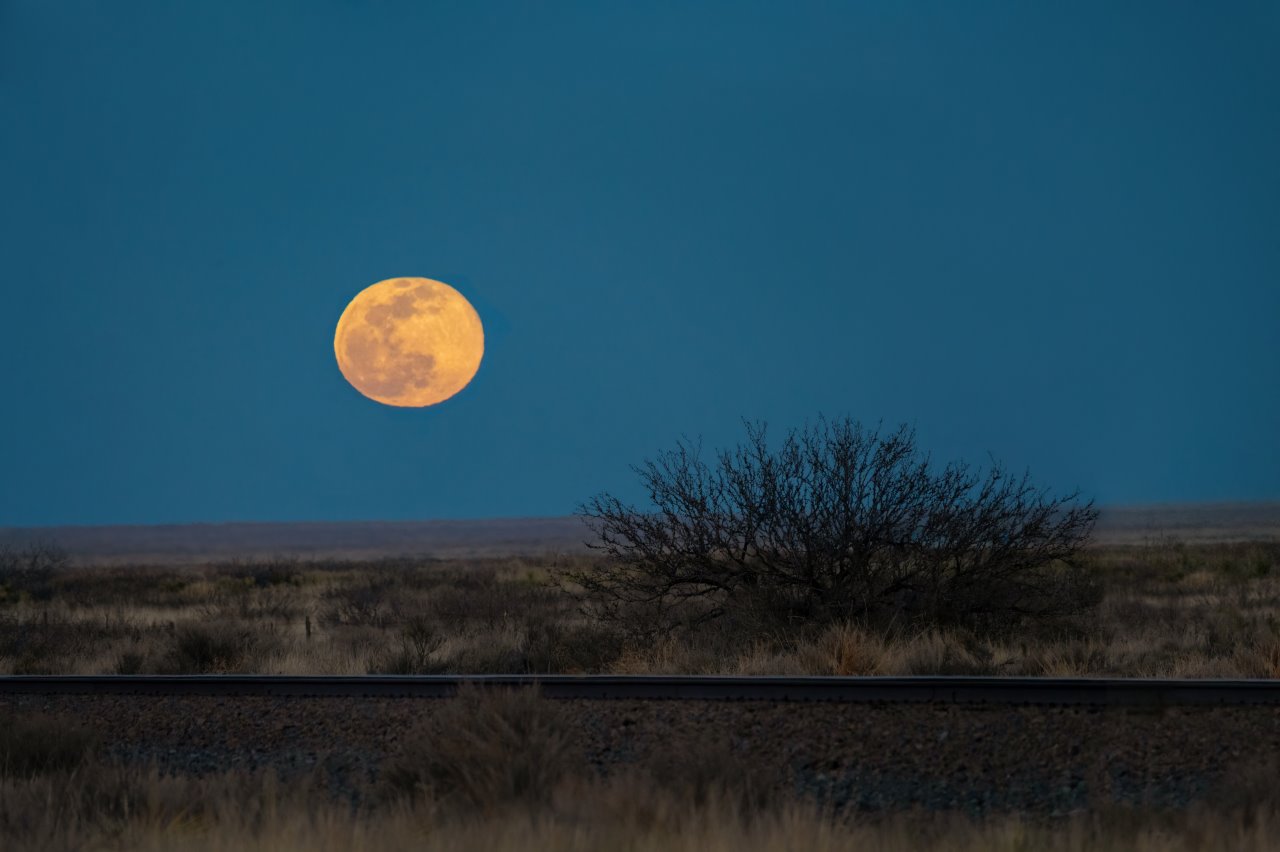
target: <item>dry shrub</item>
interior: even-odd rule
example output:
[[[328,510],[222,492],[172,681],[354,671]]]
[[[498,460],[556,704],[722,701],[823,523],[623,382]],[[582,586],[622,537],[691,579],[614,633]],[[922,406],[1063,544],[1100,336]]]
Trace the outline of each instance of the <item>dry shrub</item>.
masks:
[[[53,597],[55,589],[54,580],[58,574],[65,572],[70,563],[67,553],[57,546],[46,542],[32,542],[21,548],[0,547],[0,601],[14,600],[25,596],[38,601],[47,601]]]
[[[623,653],[622,635],[609,627],[588,625],[567,625],[548,618],[537,619],[529,618],[525,624],[524,671],[531,673],[571,673],[596,672],[604,670]]]
[[[11,659],[11,671],[15,674],[48,674],[69,673],[75,659],[90,654],[101,641],[101,630],[95,625],[67,619],[64,613],[56,609],[50,615],[50,608],[42,606],[25,613],[0,613],[0,657]]]
[[[466,686],[445,703],[411,734],[398,753],[382,770],[382,781],[389,796],[413,798],[422,794],[437,802],[460,809],[490,811],[505,805],[531,808],[548,803],[555,788],[579,766],[569,727],[560,709],[542,697],[536,689],[507,689]]]
[[[179,674],[224,673],[255,669],[255,663],[266,650],[266,638],[262,632],[236,624],[189,624],[175,630],[167,659],[163,667],[166,671]]]
[[[421,675],[441,673],[446,670],[445,665],[435,659],[435,654],[446,641],[429,620],[421,616],[414,616],[400,628],[399,647],[376,657],[370,663],[369,674]]]
[[[530,613],[520,621],[508,620],[490,629],[474,628],[461,635],[439,669],[459,673],[516,674],[578,673],[605,671],[623,653],[622,636],[612,628],[587,624],[566,623],[546,614]]]
[[[327,590],[322,597],[325,604],[319,616],[320,623],[332,626],[366,626],[378,628],[386,628],[392,621],[391,607],[392,585],[389,579],[370,577],[364,582],[351,586],[342,586]]]

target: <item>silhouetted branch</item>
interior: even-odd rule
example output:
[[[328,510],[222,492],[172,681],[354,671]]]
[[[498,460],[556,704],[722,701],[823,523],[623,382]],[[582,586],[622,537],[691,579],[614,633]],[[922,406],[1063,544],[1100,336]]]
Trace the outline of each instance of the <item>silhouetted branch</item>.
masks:
[[[604,557],[593,569],[572,572],[587,606],[601,618],[625,622],[638,632],[657,632],[700,623],[742,609],[789,622],[845,619],[866,622],[957,624],[983,629],[1002,629],[1027,620],[1075,616],[1097,604],[1098,590],[1071,559],[1088,538],[1098,514],[1091,502],[1079,503],[1077,494],[1055,497],[1033,485],[1028,475],[1011,476],[996,462],[983,472],[960,462],[938,469],[916,448],[914,431],[904,425],[885,435],[848,419],[819,422],[788,433],[776,448],[769,445],[764,424],[746,423],[746,441],[705,461],[698,444],[686,441],[635,468],[652,506],[644,511],[606,493],[588,500],[579,511],[599,539],[595,546]]]

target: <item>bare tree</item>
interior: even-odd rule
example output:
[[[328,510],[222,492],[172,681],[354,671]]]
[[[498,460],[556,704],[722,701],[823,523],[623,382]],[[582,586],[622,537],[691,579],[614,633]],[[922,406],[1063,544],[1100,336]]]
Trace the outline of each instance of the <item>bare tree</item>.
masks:
[[[883,435],[847,418],[793,429],[776,448],[770,446],[764,424],[746,424],[747,440],[707,461],[697,443],[686,441],[635,468],[652,505],[644,511],[604,492],[578,509],[599,540],[591,545],[605,557],[590,568],[568,572],[588,609],[603,619],[621,622],[637,633],[654,633],[730,616],[774,625],[848,620],[871,624],[939,624],[1000,631],[1028,621],[1074,616],[1096,605],[1100,591],[1072,558],[1087,540],[1098,515],[1091,502],[1079,503],[1077,494],[1055,497],[1032,484],[1027,474],[1012,477],[995,461],[984,471],[959,462],[936,468],[916,446],[914,431],[905,425]]]

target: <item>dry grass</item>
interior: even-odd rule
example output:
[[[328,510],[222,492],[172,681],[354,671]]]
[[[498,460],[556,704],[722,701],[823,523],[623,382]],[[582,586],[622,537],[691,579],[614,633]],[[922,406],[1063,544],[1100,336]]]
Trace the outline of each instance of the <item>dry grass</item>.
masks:
[[[521,806],[532,810],[548,805],[554,789],[577,769],[570,725],[557,705],[543,701],[536,690],[500,690],[473,688],[464,690],[440,712],[410,734],[402,749],[381,772],[385,796],[413,799],[421,797],[459,809],[491,812],[506,807]]]
[[[1107,592],[1092,622],[1007,636],[979,636],[960,631],[891,629],[874,632],[853,624],[767,636],[728,624],[640,646],[582,618],[550,578],[556,560],[382,561],[370,563],[265,561],[200,567],[66,568],[58,571],[36,592],[0,579],[0,673],[122,673],[243,672],[310,674],[521,672],[1073,675],[1203,677],[1280,677],[1280,543],[1197,545],[1158,542],[1142,546],[1093,549],[1087,556]]]
[[[478,850],[485,852],[550,852],[554,850],[607,850],[715,852],[903,852],[920,849],[941,852],[1108,852],[1196,852],[1227,849],[1248,852],[1280,849],[1280,821],[1274,812],[1259,814],[1200,812],[1175,816],[1134,814],[1077,818],[1053,826],[1012,818],[980,823],[945,817],[901,817],[875,823],[836,820],[797,804],[751,815],[730,804],[688,805],[663,794],[615,784],[577,791],[578,798],[556,810],[534,813],[514,808],[478,817],[444,817],[428,804],[352,812],[315,791],[284,790],[271,776],[226,775],[208,779],[162,777],[154,773],[99,770],[100,775],[0,783],[0,802],[31,806],[40,798],[61,802],[13,831],[13,814],[1,814],[4,849],[55,852],[86,849],[323,851]]]
[[[1189,546],[1162,544],[1093,550],[1089,559],[1108,590],[1093,623],[1011,637],[982,637],[954,631],[870,631],[851,623],[787,636],[750,635],[721,627],[651,645],[633,646],[583,620],[550,580],[551,561],[506,559],[457,562],[301,563],[276,561],[189,568],[69,568],[56,571],[38,591],[0,583],[0,672],[279,672],[292,673],[589,671],[859,674],[995,674],[1280,677],[1280,544]],[[571,759],[557,712],[530,692],[467,694],[384,763],[378,785],[358,798],[336,797],[322,776],[278,780],[272,773],[165,776],[153,768],[105,763],[84,734],[37,718],[0,718],[0,849],[289,850],[725,850],[1027,851],[1280,849],[1280,811],[1274,768],[1230,781],[1190,812],[1132,811],[1094,812],[1052,822],[1014,816],[975,823],[946,815],[840,816],[788,794],[768,768],[747,764],[731,742],[679,740],[626,773],[603,778]]]
[[[712,850],[756,852],[779,850],[854,850],[954,852],[1056,850],[1280,850],[1280,803],[1270,771],[1237,779],[1189,812],[1113,811],[1039,820],[1011,816],[976,822],[950,815],[921,813],[872,818],[834,814],[793,795],[758,796],[759,767],[744,767],[729,748],[675,741],[630,773],[605,778],[563,757],[555,711],[529,691],[521,693],[472,693],[459,698],[446,716],[456,742],[433,730],[384,764],[380,795],[362,796],[359,807],[331,792],[320,775],[281,781],[272,772],[215,774],[202,777],[162,774],[150,768],[102,763],[74,732],[34,719],[7,720],[16,738],[33,736],[46,758],[0,771],[0,849],[15,850],[139,849],[144,850],[500,850]],[[386,780],[407,770],[415,774],[412,784]]]

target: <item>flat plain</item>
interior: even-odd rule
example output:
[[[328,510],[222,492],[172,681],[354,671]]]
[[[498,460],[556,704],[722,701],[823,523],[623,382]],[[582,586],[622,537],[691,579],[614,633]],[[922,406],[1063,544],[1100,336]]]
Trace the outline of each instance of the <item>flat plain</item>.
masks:
[[[1280,765],[1280,716],[1274,708],[1103,708],[813,705],[782,707],[762,702],[549,701],[534,694],[493,691],[444,700],[258,699],[0,695],[0,845],[7,849],[755,849],[1018,850],[1279,848],[1280,801],[1273,782]],[[1089,620],[995,635],[955,629],[841,623],[784,631],[723,624],[660,639],[641,639],[584,615],[558,579],[566,568],[589,567],[594,556],[564,532],[569,521],[404,527],[382,540],[375,525],[346,540],[327,525],[233,531],[218,528],[179,554],[180,532],[129,531],[112,545],[103,531],[47,536],[49,563],[11,563],[0,593],[0,673],[509,673],[944,674],[1171,677],[1280,677],[1280,542],[1277,506],[1113,511],[1083,558],[1102,587],[1102,602]],[[7,531],[10,552],[29,552],[29,532]]]
[[[18,547],[31,542],[52,543],[66,552],[77,565],[185,565],[244,559],[287,557],[308,560],[343,560],[364,561],[385,558],[429,557],[433,559],[586,553],[590,532],[577,517],[566,517],[463,520],[300,522],[240,522],[127,526],[0,527],[0,546]],[[1096,544],[1138,544],[1167,540],[1196,543],[1280,540],[1280,503],[1257,502],[1104,507],[1094,537]]]

